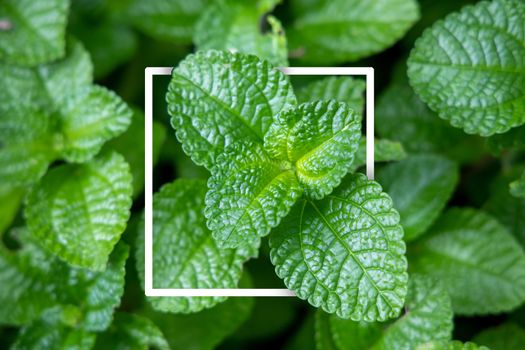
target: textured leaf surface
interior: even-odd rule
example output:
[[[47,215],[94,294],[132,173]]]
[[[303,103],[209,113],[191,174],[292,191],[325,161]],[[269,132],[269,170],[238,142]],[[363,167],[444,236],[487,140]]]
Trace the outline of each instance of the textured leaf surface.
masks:
[[[463,132],[448,125],[445,121],[441,119],[424,104],[407,84],[396,83],[389,86],[379,98],[376,107],[376,125],[378,133],[383,137],[388,139],[400,141],[409,153],[442,152],[453,151],[458,143],[466,136]]]
[[[379,323],[356,322],[339,318],[334,315],[329,316],[319,311],[316,322],[318,346],[318,350],[330,349],[351,350],[372,349],[376,350],[405,349],[415,349],[419,344],[431,341],[445,341],[450,340],[453,326],[452,319],[452,310],[449,296],[439,283],[430,278],[418,275],[413,275],[410,280],[405,309],[405,314],[392,323],[384,326]]]
[[[501,224],[488,215],[473,209],[451,209],[441,216],[428,233],[419,240],[410,248],[409,253],[410,266],[413,271],[425,273],[434,276],[443,282],[451,297],[455,313],[465,315],[496,313],[506,311],[518,306],[525,300],[525,254],[519,245]]]
[[[431,342],[418,346],[416,350],[491,350],[484,346],[479,346],[473,342],[469,342],[463,343],[459,341],[453,340],[455,341],[441,341]],[[491,349],[494,350],[496,349]]]
[[[149,319],[139,315],[123,313],[116,313],[114,320],[110,328],[104,333],[98,335],[94,349],[118,349],[141,350],[147,350],[152,348],[160,350],[170,350],[169,346],[161,330]]]
[[[298,16],[289,31],[290,49],[296,51],[304,61],[315,63],[330,64],[357,60],[379,52],[389,47],[402,37],[419,17],[418,4],[412,0],[376,0],[372,1],[350,0],[337,0],[335,1],[322,1],[313,6],[312,10]]]
[[[282,278],[289,289],[294,290],[301,299],[306,299],[313,305],[341,317],[367,321],[384,320],[398,316],[404,302],[407,286],[406,260],[404,256],[405,246],[402,240],[403,231],[399,223],[399,215],[392,206],[392,201],[376,182],[368,180],[363,174],[353,174],[348,176],[332,194],[320,201],[310,201],[306,199],[299,201],[270,238],[271,259],[276,268],[277,275]]]
[[[208,227],[213,231],[213,237],[221,247],[236,247],[247,243],[258,242],[260,237],[268,235],[273,227],[277,226],[283,217],[287,215],[293,205],[301,195],[302,190],[290,165],[282,161],[271,160],[263,149],[261,145],[253,143],[233,145],[217,158],[216,164],[212,171],[212,176],[208,182],[209,191],[206,195],[206,205],[205,214]]]
[[[343,102],[345,103],[358,114],[362,114],[364,106],[364,93],[366,86],[365,82],[366,81],[347,76],[333,76],[318,80],[317,80],[305,86],[297,91],[297,98],[300,103],[303,103],[320,100],[329,100],[333,99],[339,102]]]
[[[405,240],[412,240],[426,231],[442,211],[453,192],[458,181],[459,173],[457,165],[453,162],[441,156],[433,155],[417,155],[387,166],[379,170],[376,175],[377,181],[381,183],[387,193],[391,196],[395,206],[401,216],[401,223],[405,231]]]
[[[114,308],[119,305],[124,288],[125,261],[128,255],[128,248],[122,244],[117,245],[111,256],[107,269],[102,272],[96,272],[71,266],[44,251],[36,245],[34,238],[28,236],[27,231],[19,231],[16,238],[22,243],[22,249],[15,251],[9,251],[2,245],[0,249],[0,301],[3,306],[0,311],[0,323],[15,325],[26,324],[39,318],[45,310],[55,307],[63,307],[74,305],[79,308],[80,316],[75,319],[77,326],[90,331],[102,331],[110,325]]]
[[[296,100],[287,77],[282,73],[274,68],[266,61],[262,61],[254,56],[212,50],[189,55],[173,72],[167,95],[168,107],[178,139],[182,142],[184,150],[196,164],[211,168],[217,156],[228,145],[243,140],[250,140],[261,143],[274,117],[283,109],[295,105]]]
[[[277,66],[288,66],[286,38],[280,22],[273,16],[265,17],[266,13],[271,11],[273,6],[266,6],[268,2],[264,0],[256,1],[219,0],[207,7],[198,21],[196,25],[194,41],[198,50],[207,50],[212,49],[237,51],[254,55],[267,60]],[[262,24],[269,25],[270,29],[267,33],[261,32]]]
[[[510,191],[513,196],[517,197],[521,197],[525,198],[525,172],[520,178],[514,181],[510,184]]]
[[[385,139],[378,139],[374,138],[374,162],[381,162],[398,161],[406,158],[407,155],[403,146],[401,143],[392,141]],[[354,160],[351,167],[352,169],[356,169],[362,166],[366,165],[366,139],[362,138],[359,143],[358,149],[357,149]]]
[[[361,137],[361,117],[343,103],[332,100],[300,104],[296,109],[289,109],[282,112],[275,119],[264,139],[265,148],[271,156],[277,159],[287,160],[293,164],[297,178],[308,196],[315,199],[321,199],[335,188],[350,169]]]
[[[253,298],[231,298],[223,303],[221,303],[212,308],[194,314],[180,315],[147,312],[148,316],[161,328],[172,350],[213,350],[226,338],[233,333],[249,318],[253,304]]]
[[[161,40],[166,40],[181,43],[191,43],[191,39],[194,33],[194,26],[199,16],[210,2],[209,0],[194,0],[190,1],[182,0],[155,0],[146,2],[139,0],[133,0],[127,14],[131,22],[137,27],[147,34]]]
[[[109,255],[124,229],[130,214],[132,187],[132,180],[128,165],[120,154],[112,153],[82,165],[62,165],[51,170],[33,189],[28,196],[25,214],[29,229],[34,237],[38,239],[43,247],[71,264],[98,270],[104,270]]]
[[[153,254],[153,288],[237,288],[242,272],[243,263],[250,258],[257,255],[258,241],[250,245],[244,245],[237,249],[221,249],[213,238],[211,232],[207,229],[203,212],[206,187],[204,180],[179,179],[172,183],[163,187],[154,197]],[[178,313],[192,313],[211,307],[224,300],[224,297],[201,297],[197,298],[187,297],[148,298],[154,308],[160,311]],[[137,250],[137,269],[144,280],[144,233],[139,231]],[[142,231],[144,225],[140,225]]]
[[[525,331],[520,327],[512,323],[504,323],[502,325],[484,330],[473,338],[474,342],[488,347],[493,350],[509,350],[518,349],[525,344]]]
[[[411,84],[422,99],[444,119],[448,120],[453,126],[461,128],[470,134],[477,134],[485,136],[504,132],[525,122],[525,4],[519,0],[496,0],[489,2],[481,2],[473,6],[468,6],[436,23],[417,41],[408,61],[408,74]]]
[[[69,2],[65,0],[35,1],[28,0],[4,0],[0,5],[0,18],[4,24],[0,30],[0,59],[11,64],[33,66],[60,58],[65,54],[65,35]]]

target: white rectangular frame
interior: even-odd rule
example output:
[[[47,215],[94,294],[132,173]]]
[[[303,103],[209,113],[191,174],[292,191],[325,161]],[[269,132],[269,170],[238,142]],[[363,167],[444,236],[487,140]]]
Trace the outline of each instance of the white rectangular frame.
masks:
[[[152,154],[153,132],[153,76],[158,75],[171,75],[173,67],[146,67],[145,72],[145,295],[152,297],[274,297],[285,297],[296,296],[293,291],[286,289],[250,289],[246,288],[230,289],[167,289],[153,288],[153,161]],[[374,69],[370,67],[287,67],[279,69],[287,75],[358,75],[365,76],[366,80],[366,173],[369,179],[374,179]]]

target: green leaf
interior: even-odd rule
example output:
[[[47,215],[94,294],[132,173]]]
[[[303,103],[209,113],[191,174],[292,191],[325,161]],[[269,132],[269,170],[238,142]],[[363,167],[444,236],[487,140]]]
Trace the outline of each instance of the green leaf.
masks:
[[[208,191],[206,195],[206,207],[204,213],[207,219],[207,224],[213,233],[213,237],[219,246],[228,247],[237,247],[246,243],[259,242],[259,237],[268,235],[273,227],[277,226],[283,217],[287,215],[294,204],[301,195],[302,190],[290,165],[285,162],[272,160],[263,149],[261,145],[252,143],[230,145],[217,159],[216,165],[212,170],[212,175],[208,182]]]
[[[451,339],[453,324],[452,319],[453,315],[449,296],[439,283],[430,278],[418,275],[413,275],[410,280],[405,309],[405,314],[395,321],[385,326],[378,323],[355,322],[350,320],[346,320],[318,311],[316,322],[318,350],[333,349],[349,350],[372,349],[376,350],[405,349],[415,349],[417,345],[433,340],[438,341]]]
[[[22,248],[16,251],[9,251],[1,244],[0,249],[0,301],[3,306],[0,310],[0,324],[21,325],[38,319],[44,311],[57,306],[62,308],[73,305],[77,306],[80,315],[75,321],[75,325],[89,331],[102,331],[110,325],[114,308],[118,306],[124,289],[125,262],[128,256],[128,248],[123,244],[118,244],[111,255],[107,269],[102,272],[95,272],[85,269],[72,267],[46,252],[37,246],[37,241],[24,230],[18,230],[15,238],[21,243]]]
[[[462,128],[466,133],[486,136],[506,132],[511,128],[525,123],[525,34],[525,4],[519,0],[495,0],[490,2],[481,2],[473,6],[466,6],[460,12],[451,14],[443,20],[437,22],[417,41],[408,61],[408,75],[412,86],[424,102],[442,118],[449,121],[454,127]]]
[[[266,61],[262,61],[255,56],[211,50],[189,55],[174,71],[167,95],[169,113],[172,117],[171,121],[184,150],[196,164],[203,165],[210,171],[218,155],[222,153],[225,147],[235,142],[249,140],[261,143],[274,117],[282,110],[295,105],[296,100],[288,79],[283,73],[273,67]]]
[[[55,308],[47,311],[41,319],[37,320],[22,328],[11,350],[41,349],[60,350],[66,349],[85,350],[91,350],[95,343],[96,335],[81,328],[75,328],[70,325],[64,320],[66,312],[60,308]]]
[[[400,141],[409,153],[447,152],[453,151],[456,147],[466,135],[461,131],[450,126],[433,112],[423,103],[406,83],[394,83],[387,88],[380,96],[377,102],[376,109],[376,125],[378,133],[383,137],[388,139]]]
[[[510,183],[510,192],[513,196],[525,198],[525,171],[522,176],[518,179]]]
[[[233,333],[247,320],[251,313],[253,302],[253,298],[231,298],[226,301],[212,308],[194,314],[180,315],[148,312],[146,313],[162,330],[172,350],[213,350],[226,338]]]
[[[405,34],[408,30],[419,18],[419,12],[417,2],[412,0],[378,0],[372,1],[350,0],[337,0],[333,1],[322,1],[313,6],[311,10],[298,15],[292,26],[288,31],[291,50],[303,61],[320,64],[333,64],[357,60],[382,51],[391,46]]]
[[[35,1],[29,0],[4,0],[0,5],[0,20],[2,24],[0,31],[0,59],[12,64],[18,65],[33,66],[61,58],[65,53],[65,35],[69,2],[65,0]]]
[[[124,156],[129,165],[133,179],[133,197],[136,198],[140,193],[144,191],[145,173],[145,119],[144,114],[139,108],[133,108],[133,114],[130,126],[124,133],[116,138],[111,140],[105,144],[101,153],[115,151]],[[166,129],[164,125],[154,120],[153,123],[153,131],[152,153],[153,167],[157,164],[162,146],[163,146],[166,136]]]
[[[139,0],[132,0],[130,6],[126,12],[127,18],[139,29],[145,33],[157,39],[184,44],[189,44],[194,33],[194,28],[196,21],[211,1],[209,0],[194,0],[190,1],[182,0],[154,0],[146,2]]]
[[[451,296],[454,312],[461,315],[474,315],[504,312],[513,309],[525,301],[525,254],[519,245],[503,226],[490,216],[474,209],[459,209],[455,208],[444,213],[425,236],[413,244],[408,251],[411,271],[424,273],[434,276],[442,281]]]
[[[493,350],[509,350],[518,349],[525,344],[525,331],[520,327],[512,323],[504,323],[504,324],[484,330],[473,338],[473,341],[479,344],[483,344]]]
[[[120,154],[112,153],[101,157],[82,165],[62,165],[49,171],[28,195],[25,212],[29,230],[44,248],[73,265],[99,270],[104,270],[109,256],[125,227],[130,214],[132,187],[132,180],[128,165]]]
[[[198,50],[205,50],[212,49],[238,51],[244,53],[253,54],[268,61],[277,66],[288,66],[286,38],[281,24],[278,19],[272,16],[265,17],[266,13],[271,11],[274,4],[270,6],[263,6],[265,1],[258,1],[218,0],[207,7],[196,24],[194,40]],[[263,33],[262,31],[262,25],[269,25],[270,31]]]
[[[482,346],[478,346],[477,344],[470,342],[463,343],[459,341],[453,340],[455,341],[441,341],[431,342],[418,346],[416,350],[489,350],[489,348]],[[494,350],[496,349],[491,349]]]
[[[4,187],[0,185],[0,213],[3,213],[0,217],[0,237],[11,224],[15,218],[20,208],[23,199],[25,194],[25,190],[21,188],[17,188],[11,189]]]
[[[154,197],[153,210],[153,288],[236,288],[241,277],[243,264],[246,260],[257,255],[258,241],[251,245],[245,245],[236,249],[223,249],[218,246],[206,224],[203,212],[206,187],[204,180],[179,179],[172,183],[164,186]],[[164,297],[147,299],[155,309],[163,312],[184,313],[193,313],[213,306],[227,298],[221,297]],[[137,271],[144,282],[144,225],[141,224],[137,244]]]
[[[364,93],[366,86],[364,80],[354,78],[347,76],[331,76],[329,77],[317,80],[303,87],[297,91],[297,98],[300,103],[303,103],[320,100],[328,100],[333,99],[345,103],[358,114],[362,114],[364,106]]]
[[[335,188],[350,169],[361,137],[361,118],[343,102],[329,101],[320,101],[301,104],[295,109],[288,109],[278,115],[265,136],[264,143],[265,148],[272,157],[291,162],[298,180],[304,188],[307,195],[315,199],[321,199]]]
[[[385,139],[374,139],[374,162],[384,162],[397,161],[405,159],[407,155],[403,146],[401,143],[392,141]],[[351,169],[355,170],[362,166],[366,165],[366,140],[362,138],[359,143],[359,145],[355,155],[355,158],[352,164]]]
[[[383,321],[398,315],[404,303],[408,279],[402,228],[399,224],[399,214],[393,209],[391,200],[378,183],[368,180],[363,174],[353,174],[348,176],[332,194],[320,201],[301,200],[294,207],[292,211],[270,237],[271,259],[276,268],[277,275],[283,279],[287,287],[295,292],[299,298],[306,299],[313,305],[343,318],[349,318],[353,320]]]
[[[152,348],[160,350],[169,350],[170,348],[161,330],[148,318],[134,314],[120,313],[116,313],[113,323],[108,331],[97,336],[96,344],[94,349],[119,349],[142,350],[147,350]]]
[[[405,240],[412,240],[425,232],[437,218],[453,193],[459,178],[459,171],[456,164],[444,157],[436,155],[416,155],[399,162],[388,165],[378,171],[376,175],[377,181],[381,183],[385,190],[392,198],[396,208],[401,216],[401,224],[405,231]]]

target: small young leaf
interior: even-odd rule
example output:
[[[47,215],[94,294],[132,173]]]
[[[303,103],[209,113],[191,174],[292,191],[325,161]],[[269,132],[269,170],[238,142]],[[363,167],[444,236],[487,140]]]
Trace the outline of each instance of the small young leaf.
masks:
[[[378,0],[372,1],[350,0],[337,0],[333,1],[322,1],[311,10],[302,14],[295,20],[292,27],[288,30],[291,49],[303,60],[311,63],[328,64],[341,63],[347,61],[355,61],[379,52],[389,47],[402,37],[419,17],[419,12],[417,2],[413,0]]]
[[[243,263],[250,258],[257,255],[258,241],[250,245],[244,245],[236,249],[225,249],[219,248],[211,233],[206,227],[205,218],[203,214],[206,185],[204,180],[179,179],[172,183],[163,187],[154,197],[153,218],[153,287],[158,288],[236,288],[241,277]],[[178,298],[148,298],[154,308],[160,311],[178,313],[193,313],[211,307],[224,300],[224,297],[190,297]],[[137,246],[137,271],[144,282],[144,236],[142,223],[140,227]]]
[[[273,16],[265,17],[266,12],[270,12],[273,6],[263,6],[265,1],[254,1],[250,2],[234,0],[218,0],[206,8],[196,25],[194,40],[198,50],[207,50],[211,49],[237,51],[244,53],[253,54],[268,61],[277,66],[288,66],[286,38],[280,22]],[[271,29],[268,33],[263,33],[260,26],[267,21]]]
[[[0,185],[0,213],[3,213],[0,217],[0,238],[5,230],[10,226],[19,210],[22,201],[25,194],[25,190],[21,188],[9,188]]]
[[[134,314],[120,313],[115,314],[111,328],[107,331],[97,336],[96,343],[94,349],[123,349],[146,350],[151,348],[161,350],[169,350],[170,348],[161,330],[148,318]]]
[[[194,27],[197,20],[200,15],[211,1],[209,0],[152,0],[145,2],[141,0],[132,0],[130,5],[126,12],[127,18],[138,28],[147,34],[157,39],[184,44],[189,44],[194,33]]]
[[[296,101],[291,84],[284,74],[270,65],[267,61],[263,61],[254,56],[211,50],[190,55],[173,70],[172,78],[167,95],[169,113],[172,117],[171,121],[184,150],[196,164],[203,165],[210,171],[216,158],[227,145],[243,140],[249,140],[261,143],[273,119],[281,110],[294,106]]]
[[[101,157],[83,165],[63,165],[49,171],[28,195],[25,213],[29,230],[40,242],[43,247],[71,264],[96,270],[104,270],[109,255],[125,228],[131,206],[132,180],[128,165],[120,154],[113,153]]]
[[[365,349],[383,350],[398,349],[415,349],[419,344],[431,341],[448,341],[451,337],[453,325],[452,318],[452,310],[449,296],[439,283],[430,278],[419,275],[411,276],[405,307],[406,313],[397,320],[385,326],[378,323],[357,322],[341,319],[333,315],[329,316],[319,310],[316,322],[317,332],[318,349],[360,350]]]
[[[459,178],[459,170],[455,163],[441,156],[435,155],[417,155],[396,163],[388,165],[377,172],[376,177],[393,200],[396,208],[401,216],[401,224],[405,231],[405,240],[412,240],[426,231],[442,211],[454,190]]]
[[[410,268],[414,271],[428,274],[441,280],[451,296],[454,312],[463,315],[497,313],[513,309],[525,301],[525,254],[519,245],[501,224],[485,213],[471,209],[451,209],[441,216],[428,233],[417,241],[410,247],[409,254]]]
[[[345,103],[358,114],[362,114],[364,106],[364,93],[366,85],[364,81],[362,80],[347,76],[331,76],[326,78],[315,81],[305,86],[297,91],[297,98],[300,103],[303,103],[320,100],[328,100],[333,99],[339,102],[343,102]]]
[[[518,326],[512,323],[505,323],[499,326],[486,329],[474,337],[473,342],[487,346],[493,350],[512,350],[521,348],[525,342],[525,330]]]
[[[374,139],[374,162],[382,162],[397,161],[405,159],[407,155],[402,144],[398,142],[391,141],[386,139]],[[361,139],[352,164],[351,169],[355,170],[362,166],[366,165],[366,139]]]
[[[525,123],[525,13],[525,4],[520,0],[496,0],[489,2],[481,2],[473,6],[466,6],[458,13],[454,13],[437,22],[417,41],[408,61],[408,74],[411,84],[424,102],[442,118],[449,121],[454,127],[462,128],[466,133],[486,136],[506,132],[511,128]]]
[[[301,194],[302,190],[290,165],[285,162],[270,159],[260,144],[253,143],[233,144],[227,148],[223,154],[219,156],[208,183],[205,214],[208,226],[213,231],[213,237],[221,247],[237,247],[247,242],[258,242],[260,237],[269,234],[271,229],[279,224],[282,218],[286,216]]]
[[[406,272],[407,264],[404,256],[405,246],[402,240],[403,230],[399,223],[399,214],[393,209],[391,200],[378,183],[368,180],[363,174],[352,174],[347,177],[339,188],[321,201],[311,201],[307,199],[299,201],[270,238],[271,259],[276,268],[277,275],[282,278],[289,289],[294,290],[301,299],[306,299],[313,305],[343,318],[349,318],[353,320],[382,321],[398,316],[405,299],[408,276]]]
[[[5,0],[0,3],[0,18],[5,24],[0,31],[0,59],[12,64],[19,65],[32,66],[58,59],[65,54],[65,35],[69,2],[65,0],[34,1],[30,0]]]
[[[264,147],[272,157],[291,162],[297,176],[307,195],[314,199],[321,199],[335,188],[350,169],[361,137],[361,117],[343,103],[332,100],[300,104],[296,109],[288,109],[279,114],[275,119],[264,139]]]
[[[515,182],[510,183],[510,191],[513,196],[525,198],[525,171],[522,176],[517,180],[513,181]]]

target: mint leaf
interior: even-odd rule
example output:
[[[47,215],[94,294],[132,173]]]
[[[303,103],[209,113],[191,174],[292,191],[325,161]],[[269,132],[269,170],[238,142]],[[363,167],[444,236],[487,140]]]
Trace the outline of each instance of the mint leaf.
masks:
[[[127,17],[138,29],[151,36],[158,39],[168,41],[172,41],[176,43],[187,44],[191,43],[191,39],[194,32],[194,26],[199,16],[210,2],[209,0],[194,0],[190,1],[182,0],[155,0],[146,2],[139,0],[132,0],[130,5],[126,12]]]
[[[489,348],[482,346],[478,346],[477,344],[470,342],[463,343],[459,341],[442,341],[438,342],[431,342],[418,346],[416,350],[489,350]]]
[[[386,191],[392,198],[396,208],[401,216],[401,224],[405,231],[405,240],[412,240],[424,233],[437,218],[451,196],[459,179],[459,171],[456,164],[444,157],[436,155],[415,155],[396,163],[390,164],[378,171],[376,175],[377,181],[381,183]]]
[[[277,1],[270,1],[262,0],[250,2],[241,2],[234,0],[218,0],[207,7],[197,22],[195,32],[194,41],[198,50],[205,50],[212,49],[238,51],[255,55],[268,61],[277,66],[288,66],[286,38],[281,24],[278,19],[272,16],[265,17],[266,13],[271,11]],[[262,25],[269,25],[270,29],[267,33],[262,32]]]
[[[65,319],[67,311],[65,311],[60,308],[54,308],[45,312],[42,318],[33,322],[28,325],[23,327],[18,335],[15,344],[10,348],[14,350],[35,349],[68,349],[87,350],[92,349],[95,343],[96,335],[81,328],[75,328],[68,324]]]
[[[423,103],[406,83],[394,83],[388,87],[379,97],[376,105],[376,127],[378,132],[382,137],[394,140],[400,141],[409,153],[448,152],[452,152],[466,135],[462,131],[449,126],[445,121],[441,119]]]
[[[257,255],[258,241],[250,245],[245,245],[236,249],[221,249],[213,238],[211,232],[207,229],[203,212],[206,189],[205,181],[199,180],[180,179],[165,186],[154,196],[153,211],[153,288],[236,288],[241,277],[243,263],[250,258]],[[148,298],[154,309],[165,312],[184,313],[192,313],[211,307],[224,300],[224,297],[172,297],[165,298]],[[137,271],[144,282],[144,236],[142,223],[140,227],[137,245]]]
[[[364,106],[364,92],[367,84],[362,80],[347,76],[331,76],[326,78],[320,79],[308,84],[297,91],[297,98],[299,102],[304,103],[312,101],[333,99],[345,103],[358,114],[362,114]]]
[[[450,294],[455,314],[467,315],[496,313],[511,310],[525,301],[525,254],[519,245],[501,224],[485,213],[471,209],[451,209],[442,215],[426,235],[416,241],[409,251],[409,260],[412,271],[424,273],[434,276],[442,281]]]
[[[207,224],[213,233],[213,237],[219,246],[233,248],[240,246],[247,242],[251,244],[260,241],[259,237],[268,235],[271,229],[277,226],[283,217],[287,215],[291,208],[302,194],[302,190],[290,165],[282,161],[271,160],[260,144],[252,143],[235,144],[227,148],[224,153],[217,158],[216,164],[212,171],[212,175],[208,182],[208,191],[206,195],[206,208],[204,213],[207,219]]]
[[[212,50],[189,55],[174,71],[167,95],[169,113],[172,117],[171,121],[184,150],[196,164],[203,165],[210,170],[218,156],[226,146],[241,140],[249,140],[262,143],[263,138],[271,124],[274,116],[284,109],[296,105],[296,100],[287,77],[268,63],[253,56]]]
[[[6,0],[0,3],[0,19],[6,23],[0,31],[0,59],[12,64],[29,66],[33,66],[61,58],[65,53],[65,35],[69,2],[65,0],[35,1],[27,0]]]
[[[311,201],[307,199],[299,201],[270,238],[271,259],[276,268],[277,275],[282,278],[289,289],[294,290],[299,298],[306,299],[313,305],[329,313],[336,313],[339,317],[367,321],[386,320],[397,316],[404,303],[407,286],[406,260],[404,256],[405,246],[402,240],[403,231],[399,223],[399,214],[393,209],[391,200],[378,183],[368,180],[363,174],[353,174],[348,176],[334,192],[320,201]]]
[[[2,236],[3,232],[10,226],[19,210],[22,201],[25,194],[24,189],[18,188],[11,189],[4,187],[0,185],[0,213],[3,213],[0,217],[0,236]]]
[[[436,22],[416,43],[408,61],[408,74],[411,84],[424,102],[442,118],[449,121],[454,127],[462,128],[466,133],[486,136],[506,132],[511,128],[525,123],[525,60],[525,25],[523,19],[525,15],[525,4],[518,0],[497,0],[490,2],[481,2],[473,6],[464,7],[460,12],[451,14],[441,21]]]
[[[504,323],[498,326],[486,329],[474,337],[472,340],[478,344],[482,344],[494,350],[506,350],[519,349],[525,342],[525,330],[518,326],[512,323]]]
[[[430,278],[418,275],[413,275],[410,280],[405,309],[405,314],[392,323],[384,326],[378,323],[357,322],[341,319],[333,315],[329,316],[319,311],[316,321],[318,348],[323,349],[359,350],[364,349],[384,350],[395,349],[415,349],[418,344],[425,343],[432,340],[438,341],[451,339],[453,325],[452,318],[452,310],[449,296],[439,283]]]
[[[106,141],[123,133],[128,127],[131,122],[132,113],[127,106],[115,93],[100,86],[89,86],[69,98],[64,104],[61,109],[62,114],[61,133],[64,137],[63,142],[62,154],[65,159],[71,162],[84,162],[90,159],[96,155]]]
[[[102,331],[110,325],[114,308],[119,305],[124,288],[125,261],[128,255],[128,248],[123,244],[118,244],[111,255],[107,269],[102,272],[96,272],[68,265],[40,248],[34,238],[30,236],[26,230],[18,230],[16,238],[23,247],[16,251],[10,251],[1,244],[0,249],[0,301],[4,306],[0,311],[0,323],[4,324],[19,325],[26,324],[41,317],[44,311],[55,307],[64,308],[73,305],[77,307],[80,314],[75,320],[75,325],[89,331]]]
[[[105,269],[109,255],[125,228],[131,206],[132,180],[128,165],[120,154],[112,153],[101,157],[82,165],[62,165],[49,171],[28,195],[25,212],[29,229],[44,248],[73,265],[99,270]]]
[[[518,179],[510,183],[510,191],[513,196],[517,197],[521,197],[525,198],[525,171],[522,176]]]
[[[264,139],[264,147],[272,157],[291,162],[298,180],[304,188],[307,195],[315,199],[320,199],[332,191],[340,182],[343,176],[347,174],[351,167],[361,134],[361,118],[345,104],[332,100],[300,104],[296,109],[285,110],[276,117]]]
[[[322,64],[333,64],[348,61],[355,61],[379,52],[389,47],[402,37],[419,18],[418,4],[412,0],[380,0],[376,1],[344,0],[323,1],[313,6],[311,11],[300,14],[295,20],[292,26],[288,31],[291,50],[296,52],[300,59],[308,62]],[[306,2],[302,0],[301,5]]]
[[[397,161],[405,159],[407,155],[403,146],[401,143],[392,141],[385,139],[374,139],[374,162],[382,162]],[[353,170],[357,169],[362,166],[366,165],[366,140],[362,138],[359,143],[358,149],[357,149],[354,160],[351,167]]]
[[[142,349],[146,350],[152,348],[160,350],[169,350],[170,348],[161,330],[149,319],[138,315],[119,312],[115,314],[115,318],[109,330],[97,336],[96,343],[94,349]]]
[[[226,338],[233,333],[249,318],[253,304],[253,298],[231,298],[213,307],[193,314],[170,314],[147,311],[146,315],[158,325],[164,333],[169,344],[172,350],[214,350]]]

